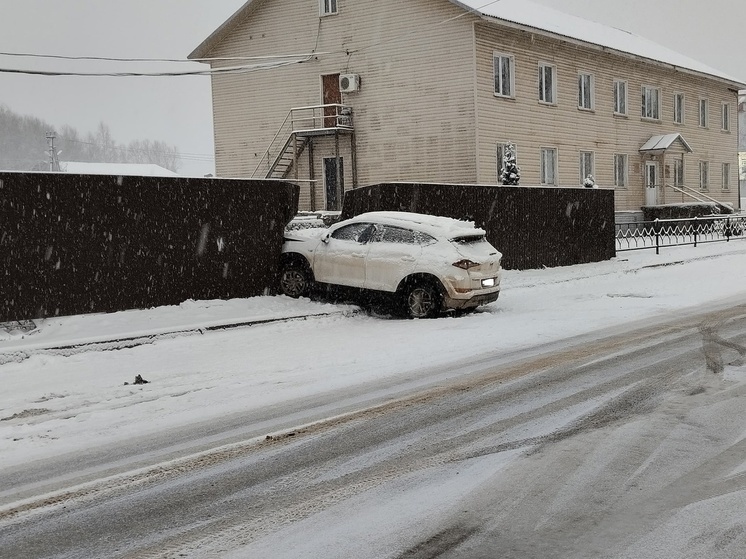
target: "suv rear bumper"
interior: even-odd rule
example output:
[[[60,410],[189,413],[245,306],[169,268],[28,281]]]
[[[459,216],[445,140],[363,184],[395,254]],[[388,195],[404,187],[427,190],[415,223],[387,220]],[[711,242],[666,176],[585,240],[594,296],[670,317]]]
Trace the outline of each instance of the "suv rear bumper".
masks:
[[[500,290],[498,290],[493,292],[478,294],[466,299],[457,299],[453,298],[448,295],[444,296],[444,307],[447,309],[463,309],[472,308],[491,303],[495,301],[499,298]]]

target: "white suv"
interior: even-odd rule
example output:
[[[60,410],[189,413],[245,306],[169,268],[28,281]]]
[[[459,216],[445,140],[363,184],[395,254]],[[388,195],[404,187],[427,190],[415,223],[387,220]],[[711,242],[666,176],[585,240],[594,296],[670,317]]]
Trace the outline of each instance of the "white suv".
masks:
[[[291,297],[306,296],[315,284],[345,287],[388,295],[402,312],[413,318],[432,317],[447,309],[471,309],[494,301],[499,297],[501,274],[501,255],[486,239],[484,230],[475,228],[474,223],[450,218],[403,212],[369,212],[338,223],[327,229],[311,229],[286,232],[283,248],[280,288],[282,293]]]

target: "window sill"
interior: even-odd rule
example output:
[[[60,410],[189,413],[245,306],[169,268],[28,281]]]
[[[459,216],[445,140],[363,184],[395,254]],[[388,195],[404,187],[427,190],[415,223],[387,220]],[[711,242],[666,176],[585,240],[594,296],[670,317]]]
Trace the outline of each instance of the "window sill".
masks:
[[[339,12],[337,11],[338,12],[321,13],[320,16],[321,18],[333,16],[338,15]]]
[[[614,112],[612,117],[624,119],[628,119],[629,117],[629,115],[625,113],[620,113]]]
[[[515,101],[517,97],[513,96],[505,95],[497,93],[492,94],[495,98],[502,99],[510,101]]]
[[[541,105],[549,107],[557,107],[557,103],[553,102],[548,102],[540,100],[537,102]]]
[[[581,106],[577,107],[579,112],[594,114],[595,114],[595,109],[591,108],[589,108],[579,107]]]
[[[642,122],[654,123],[661,124],[662,122],[662,120],[660,118],[656,119],[657,118],[644,117],[645,116],[641,117],[641,119]]]

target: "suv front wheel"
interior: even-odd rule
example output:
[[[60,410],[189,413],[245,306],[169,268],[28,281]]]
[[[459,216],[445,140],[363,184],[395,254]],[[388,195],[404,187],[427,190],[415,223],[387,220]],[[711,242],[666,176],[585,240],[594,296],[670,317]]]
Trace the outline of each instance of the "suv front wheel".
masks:
[[[290,262],[283,265],[280,280],[280,286],[281,292],[285,295],[293,298],[297,298],[308,295],[312,281],[310,272],[307,268],[302,266],[295,262]]]

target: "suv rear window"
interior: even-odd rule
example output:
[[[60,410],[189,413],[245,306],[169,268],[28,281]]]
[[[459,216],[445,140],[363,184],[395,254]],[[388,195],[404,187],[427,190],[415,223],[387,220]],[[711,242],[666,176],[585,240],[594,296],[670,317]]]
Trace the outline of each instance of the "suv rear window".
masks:
[[[371,240],[374,242],[380,242],[425,245],[435,242],[435,239],[428,234],[401,227],[377,224],[374,226],[375,230]]]

